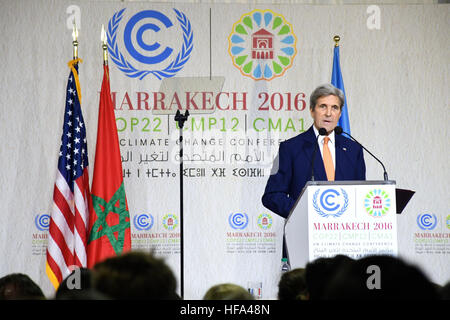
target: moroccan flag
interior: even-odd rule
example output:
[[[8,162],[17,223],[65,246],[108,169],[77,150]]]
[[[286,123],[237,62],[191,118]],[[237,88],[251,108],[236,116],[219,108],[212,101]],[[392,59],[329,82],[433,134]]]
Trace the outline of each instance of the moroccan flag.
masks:
[[[75,267],[86,267],[87,263],[86,251],[89,219],[88,203],[90,198],[89,191],[88,158],[85,123],[82,115],[80,86],[78,78],[78,63],[81,59],[75,59],[68,63],[70,70],[67,86],[64,116],[61,143],[53,195],[53,206],[50,220],[47,251],[46,272],[51,282],[56,289],[64,278],[68,276]]]
[[[339,46],[335,46],[334,49],[333,64],[331,82],[332,85],[341,90],[344,94],[344,104],[342,110],[341,116],[337,124],[342,127],[343,131],[350,134],[350,127],[347,102],[345,94],[344,84],[341,71],[340,65],[340,61]]]
[[[104,73],[100,97],[96,149],[93,178],[91,189],[90,216],[88,246],[88,268],[92,267],[97,263],[109,257],[118,255],[131,249],[130,220],[122,173],[122,167],[118,137],[114,111],[110,93],[109,72],[108,66],[104,64]]]

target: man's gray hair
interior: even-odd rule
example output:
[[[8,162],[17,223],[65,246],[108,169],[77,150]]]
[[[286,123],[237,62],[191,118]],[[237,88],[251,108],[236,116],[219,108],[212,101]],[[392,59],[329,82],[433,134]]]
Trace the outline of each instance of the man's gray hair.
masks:
[[[339,98],[340,102],[340,109],[342,109],[345,99],[343,92],[339,89],[330,84],[323,84],[315,89],[312,93],[310,97],[310,110],[314,110],[316,104],[318,99],[321,97],[327,96],[329,95],[333,95]]]

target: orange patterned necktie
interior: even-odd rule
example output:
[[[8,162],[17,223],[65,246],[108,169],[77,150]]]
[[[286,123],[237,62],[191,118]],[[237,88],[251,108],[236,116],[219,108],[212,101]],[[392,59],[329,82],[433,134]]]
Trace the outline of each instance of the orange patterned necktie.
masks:
[[[325,137],[324,139],[323,152],[323,157],[324,165],[328,181],[334,181],[335,177],[335,171],[331,154],[330,150],[328,146],[328,142],[330,139],[329,137]]]

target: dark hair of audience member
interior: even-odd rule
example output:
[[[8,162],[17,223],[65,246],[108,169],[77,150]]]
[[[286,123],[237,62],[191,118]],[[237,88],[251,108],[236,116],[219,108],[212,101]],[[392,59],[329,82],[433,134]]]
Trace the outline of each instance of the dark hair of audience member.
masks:
[[[109,298],[92,288],[92,273],[90,269],[84,268],[79,268],[73,270],[60,284],[55,294],[54,300],[108,300]]]
[[[290,271],[283,273],[280,280],[278,284],[278,300],[309,300],[309,295],[306,284],[305,273],[305,269],[301,268],[297,268]]]
[[[176,292],[176,279],[172,271],[163,259],[158,258],[151,254],[133,251],[116,257],[109,258],[95,265],[93,273],[92,284],[95,289],[113,299],[135,299],[158,300],[175,300],[179,298]]]
[[[388,256],[368,256],[345,266],[339,271],[331,282],[324,295],[325,299],[346,300],[418,300],[430,300],[438,299],[438,294],[435,287],[418,267],[407,264],[399,258]]]
[[[238,285],[230,283],[225,283],[221,284],[218,284],[211,287],[204,295],[203,300],[254,300],[254,297],[244,288]]]
[[[13,273],[0,278],[0,300],[45,300],[45,296],[42,291],[40,287],[28,276],[24,274],[18,273]]]
[[[79,268],[73,270],[60,284],[56,291],[55,295],[55,299],[58,299],[67,294],[72,292],[74,290],[87,290],[91,288],[91,271],[86,268]]]
[[[450,300],[450,281],[449,281],[439,289],[440,297],[443,300]]]
[[[305,275],[306,285],[309,295],[309,300],[314,300],[323,299],[323,295],[327,287],[332,279],[339,270],[342,267],[353,262],[353,259],[347,256],[343,255],[336,255],[335,257],[329,258],[319,258],[307,264],[305,270]]]

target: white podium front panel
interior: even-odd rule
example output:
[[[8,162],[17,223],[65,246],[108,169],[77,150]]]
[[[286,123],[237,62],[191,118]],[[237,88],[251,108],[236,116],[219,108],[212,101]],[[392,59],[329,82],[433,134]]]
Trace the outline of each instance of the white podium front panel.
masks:
[[[310,186],[308,191],[309,219],[308,223],[309,239],[309,260],[313,260],[319,257],[330,257],[339,254],[343,254],[353,258],[359,258],[363,256],[375,254],[384,254],[397,255],[397,233],[395,205],[395,185],[377,185],[345,186]]]
[[[378,255],[383,254],[398,255],[397,238],[395,184],[371,184],[367,182],[359,184],[340,184],[336,182],[326,184],[308,185],[300,200],[288,219],[285,227],[288,252],[292,267],[304,267],[306,262],[315,260],[320,257],[331,257],[341,254],[357,259],[369,255]]]

